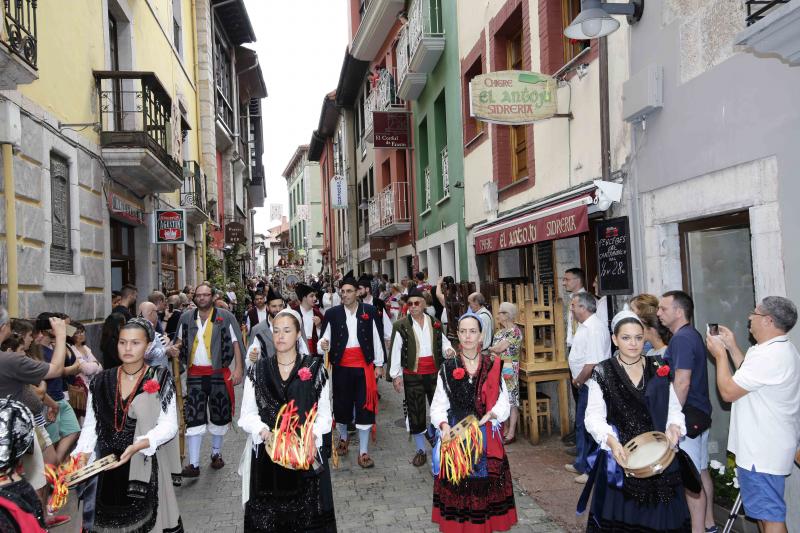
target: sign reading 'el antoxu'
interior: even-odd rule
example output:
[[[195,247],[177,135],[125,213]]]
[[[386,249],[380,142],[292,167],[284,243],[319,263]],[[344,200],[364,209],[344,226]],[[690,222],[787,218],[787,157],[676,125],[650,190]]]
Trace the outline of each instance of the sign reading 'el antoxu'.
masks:
[[[501,71],[479,75],[470,81],[470,115],[485,122],[510,125],[525,124],[553,117],[557,111],[557,83],[554,78],[534,72],[518,71]]]

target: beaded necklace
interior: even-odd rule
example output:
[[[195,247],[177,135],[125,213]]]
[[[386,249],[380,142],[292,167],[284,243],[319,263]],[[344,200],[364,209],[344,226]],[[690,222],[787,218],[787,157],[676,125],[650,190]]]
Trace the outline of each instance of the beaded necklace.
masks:
[[[121,389],[120,385],[121,381],[121,373],[123,370],[122,366],[118,367],[114,409],[114,427],[117,432],[121,432],[123,429],[127,420],[127,414],[130,407],[143,378],[147,371],[141,372],[127,400],[122,401],[122,409],[123,415],[121,423],[118,422],[118,406],[121,399]],[[146,368],[145,364],[142,368]]]

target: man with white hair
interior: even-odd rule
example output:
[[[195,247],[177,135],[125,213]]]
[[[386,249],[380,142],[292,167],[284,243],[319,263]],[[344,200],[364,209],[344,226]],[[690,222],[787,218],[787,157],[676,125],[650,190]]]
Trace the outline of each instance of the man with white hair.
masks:
[[[468,305],[471,312],[477,315],[482,324],[483,340],[482,349],[487,350],[492,343],[494,330],[494,323],[492,315],[485,306],[486,301],[484,296],[479,292],[474,292],[468,296]]]

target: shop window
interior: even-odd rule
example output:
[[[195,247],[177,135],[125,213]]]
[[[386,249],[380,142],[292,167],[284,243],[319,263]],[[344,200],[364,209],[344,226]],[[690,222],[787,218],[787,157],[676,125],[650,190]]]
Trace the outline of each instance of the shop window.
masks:
[[[178,260],[177,245],[165,245],[160,245],[161,267],[161,282],[162,292],[167,293],[178,290]]]
[[[118,290],[124,285],[129,284],[136,285],[134,227],[112,219],[110,222],[110,232],[111,274],[111,286],[112,290]]]
[[[577,40],[568,38],[563,35],[563,30],[580,14],[580,0],[561,0],[562,24],[562,35],[564,55],[564,65],[570,61],[584,50],[590,46],[590,40]]]
[[[50,159],[52,232],[51,233],[50,262],[50,270],[54,272],[73,273],[73,252],[71,247],[70,198],[70,187],[69,164],[67,159],[55,153],[50,153]]]
[[[527,134],[525,125],[511,126],[510,137],[510,149],[512,166],[511,181],[513,182],[528,177],[527,160]],[[524,70],[523,61],[523,38],[521,30],[507,41],[506,51],[508,70]]]
[[[462,100],[464,103],[464,138],[467,145],[484,131],[485,125],[483,121],[476,119],[470,115],[470,93],[469,86],[472,79],[483,74],[483,58],[480,54],[466,71],[463,76],[462,81]]]

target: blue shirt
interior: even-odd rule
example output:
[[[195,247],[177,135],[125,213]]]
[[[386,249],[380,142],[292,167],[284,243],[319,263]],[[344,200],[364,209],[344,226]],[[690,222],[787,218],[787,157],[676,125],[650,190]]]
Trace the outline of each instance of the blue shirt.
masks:
[[[66,390],[66,379],[63,377],[58,377],[52,379],[46,380],[47,389],[47,393],[53,400],[57,402],[65,399],[64,390]],[[50,364],[54,350],[45,346],[41,346],[41,352],[44,360]],[[75,363],[75,358],[67,349],[64,366],[69,366]]]
[[[712,410],[709,394],[706,347],[700,334],[691,324],[686,324],[677,331],[670,340],[664,357],[670,361],[674,369],[691,370],[691,378],[686,403],[710,415]]]

